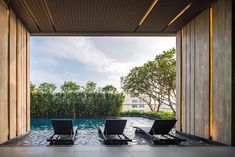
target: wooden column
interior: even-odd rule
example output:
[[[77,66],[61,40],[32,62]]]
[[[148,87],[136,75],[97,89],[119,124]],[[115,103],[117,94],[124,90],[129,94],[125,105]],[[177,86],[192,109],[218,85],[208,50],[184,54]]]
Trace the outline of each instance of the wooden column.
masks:
[[[30,37],[28,32],[19,19],[15,16],[14,12],[8,9],[4,2],[0,0],[0,19],[1,23],[0,32],[0,92],[0,144],[4,142],[17,136],[22,135],[29,131],[30,127],[30,89],[29,66],[29,39]]]
[[[16,57],[17,59],[16,52],[16,17],[12,14],[14,13],[10,12],[10,24],[9,43],[9,112],[10,134],[10,139],[15,137],[16,135],[16,96],[16,76],[17,78],[16,71]]]
[[[0,2],[0,19],[1,23],[0,30],[0,143],[4,142],[5,141],[8,139],[9,131],[8,111],[8,34],[9,30],[8,25],[8,15],[9,13],[6,7],[6,6],[3,5],[1,1]]]
[[[181,41],[182,37],[181,36],[181,30],[179,30],[176,35],[176,115],[177,121],[176,126],[178,131],[179,130],[181,131],[182,122],[181,111],[181,91],[182,93],[181,84],[181,71],[182,73],[181,66],[181,43],[182,45]]]
[[[195,135],[206,138],[209,138],[209,9],[207,9],[197,17],[195,19],[195,90],[195,127]]]
[[[232,41],[232,0],[228,0],[224,1],[220,0],[212,6],[213,12],[213,93],[213,108],[212,112],[213,116],[213,120],[212,127],[213,125],[213,130],[212,134],[213,140],[228,144],[231,144],[232,132],[232,113],[232,98],[232,83]]]
[[[26,53],[27,57],[26,56],[27,61],[26,66],[27,75],[26,80],[27,78],[26,83],[27,85],[26,90],[27,94],[26,92],[27,99],[26,97],[26,103],[27,107],[26,105],[27,119],[27,124],[26,131],[28,132],[30,129],[30,35],[28,31],[27,30],[27,34],[26,38],[27,37],[26,41],[27,47]]]
[[[233,1],[232,4],[232,111],[231,112],[232,116],[232,136],[231,141],[232,139],[232,145],[235,146],[235,80],[234,82],[235,78],[235,1]]]

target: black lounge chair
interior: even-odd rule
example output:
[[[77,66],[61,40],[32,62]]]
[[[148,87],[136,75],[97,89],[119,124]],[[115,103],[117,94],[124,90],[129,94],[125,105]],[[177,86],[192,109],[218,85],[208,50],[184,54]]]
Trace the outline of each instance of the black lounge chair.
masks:
[[[98,132],[100,136],[104,141],[104,144],[129,144],[127,143],[132,141],[132,140],[125,136],[123,132],[124,132],[124,130],[127,120],[109,119],[110,120],[106,120],[104,128],[98,127]]]
[[[152,140],[154,144],[159,145],[177,145],[181,143],[183,141],[187,141],[184,139],[182,139],[171,134],[170,133],[170,132],[174,126],[177,120],[155,120],[152,126],[153,127],[133,127],[136,128],[136,133],[141,133],[145,135],[150,139]]]
[[[77,133],[77,128],[75,132],[74,133],[73,126],[73,121],[69,119],[55,119],[53,120],[52,121],[52,125],[54,130],[54,134],[48,139],[47,140],[52,146],[52,144],[59,145],[73,145],[75,140],[75,137]]]

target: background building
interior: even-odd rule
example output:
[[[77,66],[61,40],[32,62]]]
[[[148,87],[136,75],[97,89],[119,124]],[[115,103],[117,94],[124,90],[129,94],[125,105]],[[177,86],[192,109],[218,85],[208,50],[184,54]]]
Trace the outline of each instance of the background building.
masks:
[[[143,112],[147,112],[151,111],[147,103],[146,103],[141,99],[136,97],[132,97],[128,94],[124,94],[125,96],[125,97],[122,110],[123,112],[136,110],[137,111]],[[172,111],[171,108],[165,105],[162,105],[160,109],[160,110],[165,111]]]
[[[124,100],[123,107],[122,111],[124,111],[122,112],[136,110],[142,112],[146,112],[151,111],[149,107],[143,100],[136,97],[132,98],[130,95],[126,94],[125,93],[125,98]]]

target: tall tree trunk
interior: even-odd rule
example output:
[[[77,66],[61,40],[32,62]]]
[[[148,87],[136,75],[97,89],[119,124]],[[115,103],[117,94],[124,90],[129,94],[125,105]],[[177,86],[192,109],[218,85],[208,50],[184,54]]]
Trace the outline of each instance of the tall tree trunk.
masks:
[[[174,108],[173,107],[172,101],[171,100],[171,96],[170,98],[171,94],[169,90],[168,91],[168,98],[169,106],[174,113],[175,116],[176,112]]]
[[[157,112],[161,111],[160,110],[160,105],[161,107],[160,103],[157,107]]]

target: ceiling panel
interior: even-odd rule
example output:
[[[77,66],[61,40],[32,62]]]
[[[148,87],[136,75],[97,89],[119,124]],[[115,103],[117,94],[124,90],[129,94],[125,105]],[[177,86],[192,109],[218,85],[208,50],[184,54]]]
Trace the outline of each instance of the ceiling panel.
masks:
[[[139,22],[143,15],[151,4],[153,0],[76,0],[49,0],[48,3],[55,23],[55,27],[60,31],[74,31],[91,32],[104,31],[111,32],[115,31],[122,32],[134,31]]]
[[[199,14],[209,6],[211,6],[209,5],[215,2],[215,0],[207,0],[209,1],[201,0],[193,0],[192,2],[192,6],[183,14],[171,25],[164,30],[166,32],[175,32],[181,28],[186,24],[192,19]]]
[[[50,21],[50,17],[46,9],[46,8],[45,4],[46,0],[25,0],[23,1],[27,7],[30,11],[32,15],[32,19],[33,17],[35,21],[38,26],[42,32],[52,32],[54,31],[52,22]]]
[[[188,5],[191,1],[192,0],[158,0],[158,1],[153,9],[144,22],[139,28],[138,31],[141,32],[153,32],[157,30],[159,32],[161,32],[167,25],[180,11],[184,9],[184,7]]]
[[[32,34],[37,35],[75,35],[77,34],[94,35],[166,35],[173,34],[184,25],[210,5],[214,0],[159,0],[145,19],[141,26],[138,25],[155,0],[5,0],[8,6],[14,10],[16,14],[21,20]],[[174,22],[169,27],[168,25],[170,21],[190,3],[192,3],[191,7]]]
[[[9,5],[14,6],[12,9],[14,10],[17,15],[26,26],[29,31],[32,32],[38,32],[40,31],[35,23],[31,17],[25,6],[22,1],[18,0],[13,0],[9,2]]]

